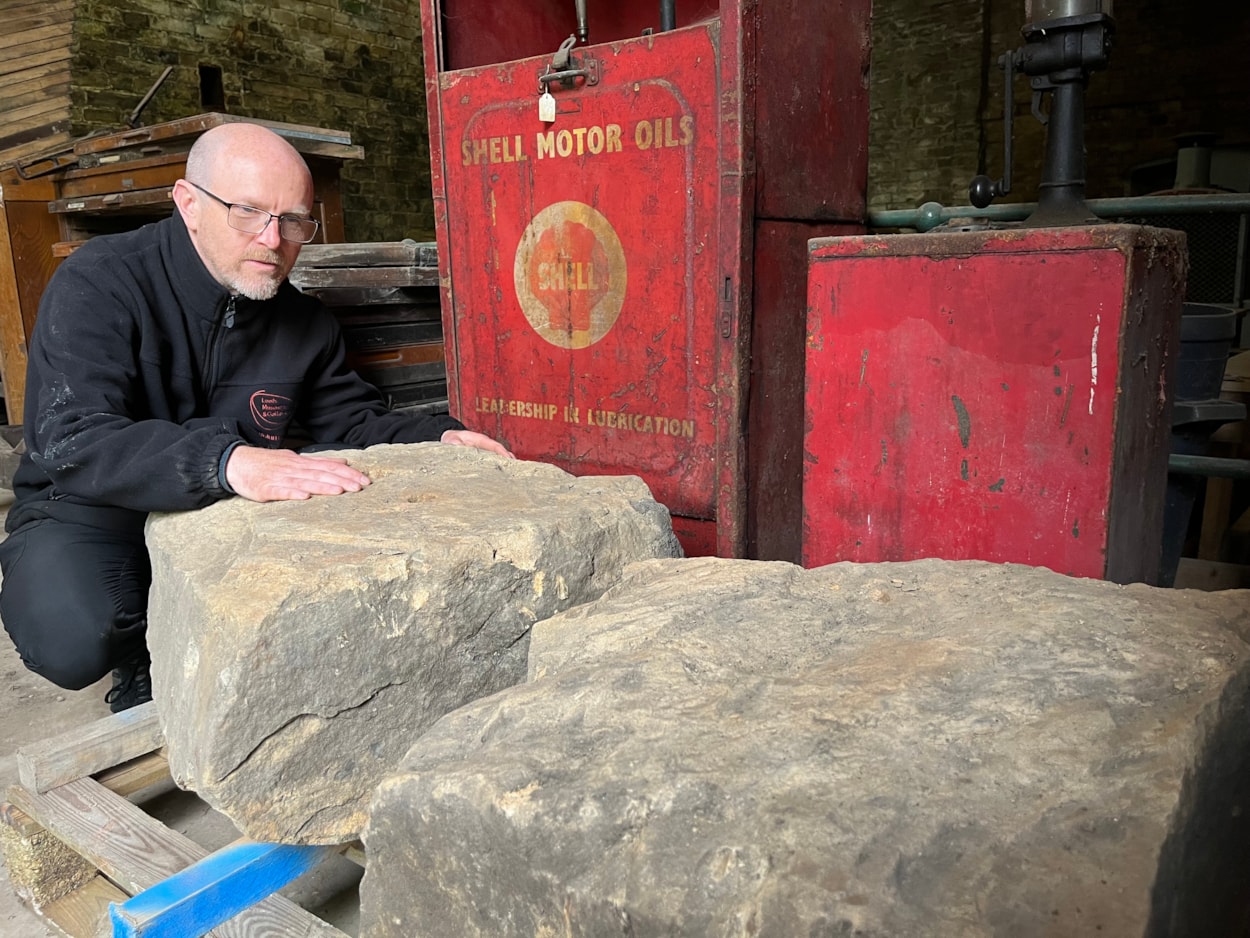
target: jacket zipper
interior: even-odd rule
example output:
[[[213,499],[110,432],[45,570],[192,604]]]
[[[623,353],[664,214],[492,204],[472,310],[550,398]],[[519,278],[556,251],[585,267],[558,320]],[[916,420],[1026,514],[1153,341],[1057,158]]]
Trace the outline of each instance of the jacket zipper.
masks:
[[[204,369],[204,405],[207,406],[212,397],[217,381],[216,369],[219,356],[218,352],[223,340],[223,328],[228,330],[234,327],[236,312],[236,296],[232,294],[227,297],[221,313],[214,323],[209,340]]]

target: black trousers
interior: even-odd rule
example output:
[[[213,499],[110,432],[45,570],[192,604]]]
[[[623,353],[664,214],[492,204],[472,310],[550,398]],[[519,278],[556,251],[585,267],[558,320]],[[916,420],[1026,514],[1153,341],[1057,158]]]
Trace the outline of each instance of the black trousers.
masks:
[[[29,520],[0,544],[0,564],[4,575],[0,591],[0,616],[26,667],[65,689],[79,689],[90,685],[121,664],[146,650],[146,619],[151,570],[141,523],[116,526],[97,524],[46,517]]]

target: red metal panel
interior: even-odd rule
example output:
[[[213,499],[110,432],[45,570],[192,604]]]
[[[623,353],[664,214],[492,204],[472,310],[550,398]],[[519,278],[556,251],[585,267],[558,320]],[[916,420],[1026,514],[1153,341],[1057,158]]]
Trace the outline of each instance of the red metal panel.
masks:
[[[809,239],[860,233],[861,225],[816,225],[798,222],[758,221],[754,237],[754,257],[752,339],[748,413],[748,496],[746,556],[756,559],[801,562],[804,378],[807,290],[805,272]]]
[[[448,220],[448,250],[459,373],[459,407],[465,422],[506,442],[519,456],[553,462],[579,474],[636,472],[673,512],[697,518],[715,518],[717,293],[716,232],[718,179],[705,169],[718,163],[715,30],[697,27],[654,37],[582,49],[579,54],[597,61],[598,83],[569,90],[554,88],[558,115],[549,126],[538,118],[538,77],[549,65],[549,56],[441,75],[447,200],[459,208]]]
[[[421,0],[434,189],[451,411],[472,426],[503,437],[521,456],[553,462],[573,472],[639,473],[674,513],[674,526],[688,553],[745,554],[748,517],[747,385],[754,341],[787,357],[769,365],[769,375],[802,373],[802,341],[773,341],[755,332],[752,303],[757,184],[773,186],[767,209],[788,214],[779,223],[862,215],[866,161],[867,0],[841,0],[824,6],[781,0],[764,10],[752,0],[679,2],[677,31],[641,37],[660,9],[652,0],[633,0],[589,9],[592,45],[575,47],[573,55],[594,65],[594,81],[555,90],[559,114],[550,128],[537,118],[538,76],[573,25],[573,8],[558,0],[537,0],[503,7],[452,0]],[[802,317],[803,251],[786,250],[787,270],[767,270],[766,281],[791,285],[764,301],[795,302],[791,315]],[[840,58],[813,70],[809,60],[837,49]],[[760,444],[771,447],[776,438],[763,431]],[[766,407],[756,424],[770,429]]]
[[[575,28],[574,4],[568,0],[530,0],[501,3],[484,3],[479,0],[440,0],[444,30],[444,57],[441,70],[455,70],[522,59],[540,53],[552,53]],[[659,1],[596,3],[588,3],[589,23],[589,43],[596,44],[641,36],[644,29],[659,30]],[[714,17],[719,5],[717,0],[682,0],[676,4],[676,26],[682,27]]]
[[[760,128],[755,148],[755,172],[757,179],[756,216],[773,220],[798,219],[851,222],[862,225],[866,211],[871,0],[821,0],[820,4],[771,0],[756,7],[760,22],[756,69],[761,77],[756,93],[756,124]]]
[[[1175,287],[1184,270],[1179,251],[1160,250],[1153,262],[1166,271],[1171,283],[1141,302],[1142,278],[1149,265],[1136,260],[1141,231],[1125,225],[1096,228],[834,239],[813,242],[809,283],[803,563],[812,566],[837,560],[880,561],[936,557],[1027,563],[1079,576],[1107,576],[1112,526],[1119,521],[1138,525],[1131,561],[1115,560],[1120,577],[1149,579],[1158,565],[1150,545],[1160,523],[1168,441],[1159,384],[1181,294]],[[1113,518],[1113,479],[1116,486],[1158,491],[1147,517]],[[1129,453],[1116,439],[1127,434],[1137,440]]]

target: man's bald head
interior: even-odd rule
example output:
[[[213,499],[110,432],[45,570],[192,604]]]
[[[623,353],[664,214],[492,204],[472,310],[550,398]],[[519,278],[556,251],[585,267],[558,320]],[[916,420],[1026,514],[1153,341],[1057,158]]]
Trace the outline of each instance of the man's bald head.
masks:
[[[311,176],[302,157],[294,147],[279,135],[261,125],[239,122],[220,125],[207,131],[199,137],[189,152],[186,165],[185,178],[192,183],[211,189],[221,177],[229,178],[258,164],[280,171],[299,174],[306,178],[311,189]]]

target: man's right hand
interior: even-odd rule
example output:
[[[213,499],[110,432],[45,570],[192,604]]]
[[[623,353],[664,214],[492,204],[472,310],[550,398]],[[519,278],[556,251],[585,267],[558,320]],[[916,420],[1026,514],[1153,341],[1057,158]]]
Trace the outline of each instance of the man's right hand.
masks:
[[[226,481],[239,496],[258,502],[307,499],[314,495],[334,495],[359,491],[371,482],[367,475],[347,465],[344,459],[304,455],[288,450],[238,446],[231,453],[225,467]]]

